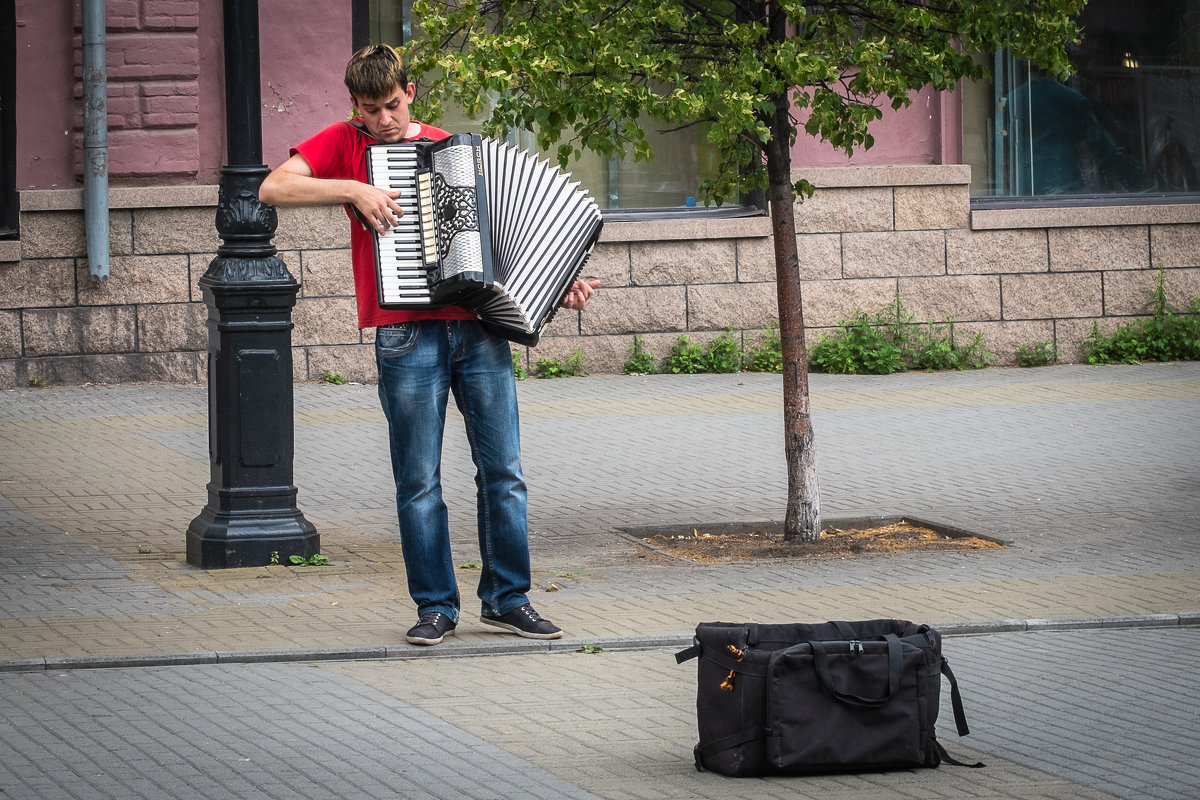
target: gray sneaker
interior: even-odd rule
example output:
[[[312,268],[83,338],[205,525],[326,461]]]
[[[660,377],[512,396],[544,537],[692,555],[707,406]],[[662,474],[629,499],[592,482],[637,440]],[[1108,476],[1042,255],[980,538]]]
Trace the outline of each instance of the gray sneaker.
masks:
[[[457,624],[445,614],[440,612],[428,612],[420,615],[417,624],[408,631],[406,638],[408,643],[420,645],[435,645],[443,641],[444,636],[453,634]]]
[[[485,624],[514,633],[525,638],[538,639],[555,639],[563,637],[563,631],[549,621],[544,619],[527,603],[505,614],[497,616],[481,616],[480,621]]]

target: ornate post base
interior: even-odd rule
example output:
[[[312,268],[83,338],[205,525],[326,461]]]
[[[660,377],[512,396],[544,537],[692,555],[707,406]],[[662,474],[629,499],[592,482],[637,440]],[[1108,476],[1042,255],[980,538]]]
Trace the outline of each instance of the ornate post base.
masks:
[[[294,432],[291,314],[300,287],[269,243],[276,226],[275,208],[258,202],[256,191],[267,171],[265,166],[224,168],[216,223],[224,244],[199,283],[209,310],[209,430],[211,473],[207,505],[187,528],[187,563],[208,568],[268,565],[275,553],[284,564],[291,555],[309,557],[319,552],[319,535],[296,506],[297,490],[293,484]]]

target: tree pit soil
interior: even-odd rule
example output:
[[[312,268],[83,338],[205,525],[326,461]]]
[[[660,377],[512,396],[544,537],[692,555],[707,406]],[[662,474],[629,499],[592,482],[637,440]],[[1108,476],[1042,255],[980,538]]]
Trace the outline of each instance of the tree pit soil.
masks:
[[[809,542],[784,539],[781,523],[766,523],[759,525],[704,525],[686,529],[677,528],[634,531],[627,529],[622,534],[641,545],[659,553],[703,563],[734,562],[769,560],[850,558],[864,556],[882,556],[913,552],[944,551],[964,551],[1005,548],[1005,543],[935,524],[905,519],[827,525],[818,540]]]

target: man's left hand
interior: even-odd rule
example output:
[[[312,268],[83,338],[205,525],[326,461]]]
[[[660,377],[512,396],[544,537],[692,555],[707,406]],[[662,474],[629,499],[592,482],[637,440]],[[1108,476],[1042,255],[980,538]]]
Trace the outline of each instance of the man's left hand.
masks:
[[[578,311],[583,310],[589,298],[594,295],[601,284],[601,280],[576,280],[571,287],[561,303],[562,307]]]

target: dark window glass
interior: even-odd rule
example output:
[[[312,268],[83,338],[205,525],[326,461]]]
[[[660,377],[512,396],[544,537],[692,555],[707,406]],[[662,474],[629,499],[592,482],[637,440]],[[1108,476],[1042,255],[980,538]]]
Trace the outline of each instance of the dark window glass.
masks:
[[[1061,83],[1003,52],[992,58],[992,83],[964,88],[964,156],[973,167],[972,194],[977,197],[1026,197],[1192,193],[1198,191],[1196,158],[1200,158],[1200,0],[1155,0],[1133,3],[1122,0],[1090,0],[1079,19],[1085,36],[1071,51],[1079,73]]]
[[[611,211],[705,213],[699,187],[715,166],[715,156],[707,142],[703,126],[662,133],[653,132],[656,123],[647,119],[646,125],[656,157],[650,162],[634,162],[633,158],[610,160],[586,153],[571,169],[572,173],[593,195],[601,207]],[[356,48],[371,43],[400,44],[421,33],[411,17],[411,0],[353,0],[353,35]],[[449,108],[438,125],[454,132],[478,132],[481,123]],[[757,209],[747,202],[739,207],[736,198],[717,214],[757,213]],[[534,148],[533,136],[517,132],[509,138],[516,144]]]
[[[15,169],[16,162],[15,119],[16,27],[15,0],[0,1],[0,238],[14,238],[18,231],[18,208]]]

